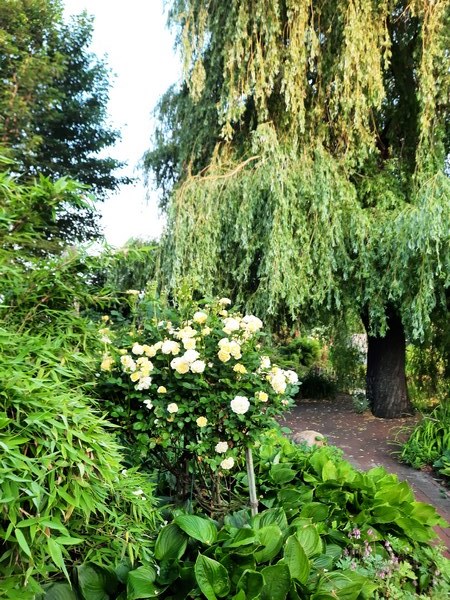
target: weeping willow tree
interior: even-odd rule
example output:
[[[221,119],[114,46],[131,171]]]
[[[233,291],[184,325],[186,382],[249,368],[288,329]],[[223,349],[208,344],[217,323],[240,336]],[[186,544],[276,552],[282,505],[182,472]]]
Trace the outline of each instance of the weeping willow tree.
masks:
[[[358,312],[368,333],[367,394],[376,416],[391,418],[410,412],[405,376],[405,340],[424,337],[435,311],[446,310],[450,281],[450,185],[445,169],[449,148],[449,3],[445,0],[228,0],[171,0],[170,17],[184,58],[185,78],[181,86],[167,91],[160,104],[155,146],[146,154],[145,165],[162,188],[168,214],[168,228],[164,246],[164,272],[173,291],[188,276],[204,294],[226,290],[247,308],[268,320],[297,319],[305,314]]]

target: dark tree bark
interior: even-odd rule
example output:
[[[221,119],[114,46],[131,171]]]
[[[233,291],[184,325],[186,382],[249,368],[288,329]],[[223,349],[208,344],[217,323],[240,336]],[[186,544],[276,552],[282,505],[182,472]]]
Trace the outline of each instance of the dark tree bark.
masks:
[[[405,369],[405,357],[406,345],[404,329],[401,319],[397,313],[391,309],[388,313],[388,328],[385,337],[374,337],[368,333],[368,345],[366,383],[366,394],[374,416],[382,418],[398,418],[413,413],[413,408],[408,396]],[[367,318],[362,320],[368,330]]]

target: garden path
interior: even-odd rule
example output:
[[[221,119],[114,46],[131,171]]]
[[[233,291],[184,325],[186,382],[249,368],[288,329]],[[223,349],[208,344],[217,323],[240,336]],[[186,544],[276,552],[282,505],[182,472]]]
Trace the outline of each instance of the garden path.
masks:
[[[397,474],[400,480],[406,480],[414,490],[417,500],[432,504],[446,521],[450,523],[450,491],[443,486],[431,472],[418,471],[400,463],[393,453],[399,448],[394,443],[398,436],[402,435],[399,429],[406,426],[413,426],[417,421],[417,417],[412,417],[397,419],[384,419],[376,418],[368,412],[359,414],[354,411],[350,397],[342,395],[333,400],[300,400],[298,405],[285,418],[282,424],[290,428],[294,433],[306,430],[313,430],[319,432],[327,438],[329,443],[342,449],[346,459],[359,469],[366,470],[381,465],[389,472]],[[450,556],[450,529],[436,528],[437,533],[447,547],[447,555]]]

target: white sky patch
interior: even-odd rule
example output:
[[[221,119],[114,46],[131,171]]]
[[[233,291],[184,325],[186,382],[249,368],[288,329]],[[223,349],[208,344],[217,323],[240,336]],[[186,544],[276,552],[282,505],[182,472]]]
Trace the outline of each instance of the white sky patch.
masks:
[[[111,124],[122,132],[122,140],[107,150],[107,154],[129,163],[123,174],[139,178],[135,185],[124,186],[99,205],[102,215],[102,223],[107,241],[114,246],[122,246],[130,237],[157,238],[163,229],[163,221],[158,214],[156,193],[152,192],[147,202],[141,173],[136,168],[143,154],[150,146],[154,123],[151,114],[161,96],[169,86],[179,79],[181,71],[180,63],[173,50],[173,38],[166,27],[166,16],[163,12],[163,0],[65,0],[65,17],[85,11],[94,16],[94,32],[91,50],[100,57],[106,57],[107,63],[115,76],[111,78],[110,101],[108,107]]]

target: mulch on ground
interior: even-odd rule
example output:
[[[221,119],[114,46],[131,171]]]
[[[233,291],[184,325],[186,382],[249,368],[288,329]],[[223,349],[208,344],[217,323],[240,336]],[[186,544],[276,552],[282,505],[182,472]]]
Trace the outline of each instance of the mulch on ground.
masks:
[[[325,436],[330,444],[342,449],[346,459],[359,469],[367,470],[376,466],[383,466],[389,472],[397,474],[401,481],[406,480],[414,490],[417,500],[432,504],[446,521],[450,522],[450,493],[432,473],[415,470],[399,462],[393,453],[400,448],[394,441],[406,438],[405,428],[411,428],[419,421],[417,416],[398,419],[384,419],[376,418],[368,412],[359,414],[354,411],[350,397],[342,395],[333,400],[301,400],[281,424],[290,428],[295,433],[305,430],[315,430]],[[450,551],[450,529],[436,528],[438,534]]]

